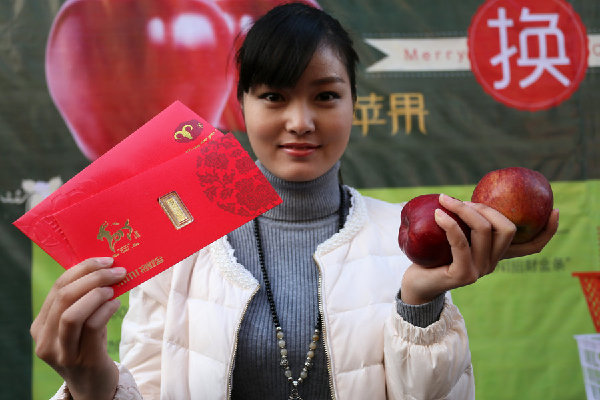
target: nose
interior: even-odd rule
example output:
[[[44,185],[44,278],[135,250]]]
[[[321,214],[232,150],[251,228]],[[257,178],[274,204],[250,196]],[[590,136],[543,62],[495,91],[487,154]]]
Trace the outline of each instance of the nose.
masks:
[[[289,106],[286,118],[285,129],[290,133],[297,135],[305,135],[315,131],[315,118],[310,106],[302,102],[294,102]]]

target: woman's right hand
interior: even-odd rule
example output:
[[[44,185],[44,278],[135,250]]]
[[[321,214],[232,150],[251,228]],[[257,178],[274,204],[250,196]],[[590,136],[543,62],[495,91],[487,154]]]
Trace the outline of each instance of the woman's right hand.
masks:
[[[35,354],[57,371],[65,381],[73,398],[77,400],[90,399],[112,399],[118,383],[118,368],[107,353],[107,331],[106,326],[110,318],[118,309],[120,304],[117,299],[111,300],[114,294],[111,286],[122,280],[127,272],[124,268],[111,268],[114,259],[108,257],[88,259],[70,268],[59,277],[51,289],[38,315],[33,322],[30,331],[36,345]]]

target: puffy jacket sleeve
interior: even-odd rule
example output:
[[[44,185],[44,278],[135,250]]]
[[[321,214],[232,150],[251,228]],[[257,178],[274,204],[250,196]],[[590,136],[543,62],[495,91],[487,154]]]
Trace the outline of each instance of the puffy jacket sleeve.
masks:
[[[467,333],[463,317],[456,306],[446,301],[439,320],[425,328],[415,326],[405,321],[395,311],[385,324],[384,347],[384,358],[388,398],[407,400],[436,400],[440,399],[457,400],[475,399],[474,379]]]
[[[161,381],[161,359],[164,325],[172,271],[172,267],[158,276],[131,290],[129,296],[129,309],[122,323],[120,349],[120,361],[132,374],[144,399],[160,399]]]

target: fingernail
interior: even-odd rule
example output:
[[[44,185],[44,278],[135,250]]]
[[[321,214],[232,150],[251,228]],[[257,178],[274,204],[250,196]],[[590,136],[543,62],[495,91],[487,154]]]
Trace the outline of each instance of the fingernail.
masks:
[[[115,268],[111,268],[111,272],[116,276],[120,276],[125,275],[127,271],[125,268],[121,267],[113,267]]]
[[[114,294],[114,289],[112,287],[106,286],[108,287],[103,287],[102,289],[106,297],[112,298]]]
[[[437,218],[444,218],[448,217],[448,214],[443,211],[442,209],[438,208],[434,211],[436,219]]]
[[[99,265],[102,266],[108,266],[113,264],[114,260],[112,257],[98,257],[96,260]]]
[[[457,203],[461,201],[448,195],[442,193],[440,196],[440,199],[446,202],[455,203]]]

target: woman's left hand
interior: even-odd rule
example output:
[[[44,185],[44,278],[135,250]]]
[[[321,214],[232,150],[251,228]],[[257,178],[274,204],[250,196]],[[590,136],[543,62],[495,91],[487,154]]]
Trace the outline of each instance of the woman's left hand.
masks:
[[[549,241],[556,232],[558,225],[558,210],[553,211],[545,228],[536,238],[529,242],[517,245],[510,245],[517,228],[514,224],[499,212],[483,204],[460,201],[449,196],[440,195],[440,204],[463,220],[471,229],[471,246],[457,222],[441,210],[436,210],[436,222],[445,231],[452,250],[453,261],[450,265],[433,268],[427,268],[414,263],[406,272],[402,280],[401,299],[408,304],[423,304],[431,301],[445,291],[475,283],[480,278],[494,271],[500,259],[522,256],[539,252]]]

